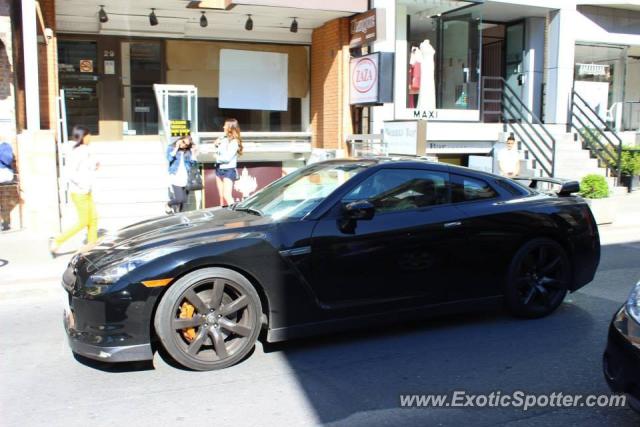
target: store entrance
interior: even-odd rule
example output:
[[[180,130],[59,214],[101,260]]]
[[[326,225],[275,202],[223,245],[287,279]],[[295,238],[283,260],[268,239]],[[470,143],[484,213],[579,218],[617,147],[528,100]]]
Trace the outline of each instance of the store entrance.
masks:
[[[515,21],[510,23],[488,22],[482,22],[482,76],[503,78],[516,97],[523,99],[524,79],[523,63],[525,40],[525,21]],[[497,103],[485,103],[484,108],[487,113],[484,117],[484,122],[500,122],[500,114],[495,114],[501,111],[501,105]],[[498,88],[501,84],[496,81],[489,81],[486,83],[492,87]],[[510,104],[512,109],[520,103],[516,102]],[[504,112],[504,119],[509,119],[508,113]],[[510,91],[503,96],[513,96]],[[516,116],[519,112],[512,111]]]

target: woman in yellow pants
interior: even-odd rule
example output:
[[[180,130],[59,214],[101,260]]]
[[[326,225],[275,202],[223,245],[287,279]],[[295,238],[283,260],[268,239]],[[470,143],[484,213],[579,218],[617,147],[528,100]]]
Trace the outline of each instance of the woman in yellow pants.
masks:
[[[74,126],[72,134],[72,138],[76,143],[68,157],[69,181],[71,197],[77,212],[77,223],[68,230],[56,237],[50,239],[49,248],[50,253],[55,257],[58,249],[63,243],[82,230],[87,228],[87,240],[89,244],[94,243],[97,239],[97,224],[98,218],[92,195],[92,189],[95,172],[99,165],[92,157],[88,146],[90,142],[90,131],[84,126]]]

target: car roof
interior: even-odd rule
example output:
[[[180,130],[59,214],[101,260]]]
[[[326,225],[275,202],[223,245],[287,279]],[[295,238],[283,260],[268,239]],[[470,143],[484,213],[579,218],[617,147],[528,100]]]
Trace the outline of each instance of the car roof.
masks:
[[[503,177],[490,173],[473,169],[466,167],[436,162],[426,158],[402,156],[394,157],[378,156],[380,157],[360,157],[339,159],[329,160],[323,163],[343,164],[360,163],[367,169],[375,167],[386,168],[412,168],[427,169],[435,171],[475,176],[479,178],[504,180]]]

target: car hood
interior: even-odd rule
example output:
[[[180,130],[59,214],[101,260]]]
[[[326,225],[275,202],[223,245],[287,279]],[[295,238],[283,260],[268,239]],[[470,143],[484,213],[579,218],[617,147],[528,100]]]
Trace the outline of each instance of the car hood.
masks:
[[[235,238],[246,232],[248,227],[272,224],[273,220],[269,217],[265,217],[226,208],[212,208],[156,218],[151,219],[131,225],[116,232],[105,236],[93,247],[88,247],[80,252],[80,256],[98,268],[137,252],[172,244],[206,242],[211,241],[215,236],[226,235],[230,238]]]

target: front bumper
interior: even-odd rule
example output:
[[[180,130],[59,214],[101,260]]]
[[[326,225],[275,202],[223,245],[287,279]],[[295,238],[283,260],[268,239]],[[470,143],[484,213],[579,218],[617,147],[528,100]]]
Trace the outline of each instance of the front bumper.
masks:
[[[607,346],[603,358],[603,369],[605,378],[612,391],[627,394],[630,399],[630,403],[632,407],[640,406],[640,327],[634,320],[629,318],[623,307],[616,314],[610,325],[609,329]]]
[[[150,344],[124,345],[118,346],[103,346],[91,344],[83,340],[83,334],[78,333],[74,328],[75,321],[73,312],[65,309],[63,316],[63,321],[70,348],[76,354],[95,360],[110,362],[126,362],[150,360],[153,358],[152,348]]]
[[[153,359],[151,340],[151,322],[154,303],[160,292],[160,288],[147,288],[137,281],[115,284],[101,287],[92,284],[82,266],[70,265],[63,276],[62,285],[65,291],[63,321],[69,344],[73,352],[91,359],[110,362],[120,362],[149,360]]]

